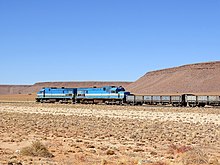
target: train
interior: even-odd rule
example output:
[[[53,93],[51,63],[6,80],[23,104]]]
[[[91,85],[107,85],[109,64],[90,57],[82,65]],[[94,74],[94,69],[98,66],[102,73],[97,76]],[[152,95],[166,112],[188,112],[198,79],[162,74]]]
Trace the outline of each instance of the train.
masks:
[[[121,86],[103,86],[105,87],[81,88],[68,88],[60,87],[62,88],[53,87],[49,87],[43,88],[37,93],[36,102],[47,103],[72,103],[95,104],[101,103],[106,104],[129,105],[171,105],[175,107],[187,107],[185,106],[194,107],[203,107],[207,105],[214,106],[220,106],[220,95],[201,95],[187,94],[165,95],[139,95],[133,94],[127,91]]]

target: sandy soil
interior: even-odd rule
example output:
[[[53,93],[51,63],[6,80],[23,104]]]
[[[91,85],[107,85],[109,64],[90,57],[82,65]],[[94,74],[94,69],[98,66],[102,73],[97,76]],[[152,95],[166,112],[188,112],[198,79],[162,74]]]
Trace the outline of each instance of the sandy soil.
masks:
[[[199,149],[207,158],[206,164],[218,164],[220,159],[220,109],[208,108],[184,108],[162,107],[143,107],[121,106],[89,105],[41,104],[30,102],[4,103],[0,101],[0,164],[7,164],[10,162],[20,162],[23,164],[66,164],[129,164],[184,164],[184,159],[189,149]],[[55,157],[50,158],[27,156],[20,153],[23,147],[30,146],[36,139],[44,144]]]
[[[5,95],[0,95],[0,102],[13,102],[17,101],[18,102],[23,102],[21,101],[27,102],[31,101],[31,102],[35,101],[36,95],[36,93],[32,93],[34,94],[15,94],[11,95],[13,94]]]

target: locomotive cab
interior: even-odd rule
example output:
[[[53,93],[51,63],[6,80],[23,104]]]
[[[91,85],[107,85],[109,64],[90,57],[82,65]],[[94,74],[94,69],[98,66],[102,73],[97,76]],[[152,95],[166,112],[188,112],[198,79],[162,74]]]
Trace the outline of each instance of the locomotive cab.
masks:
[[[38,93],[37,91],[37,95],[36,102],[38,102],[42,101],[43,98],[45,98],[45,88],[42,88]]]
[[[120,86],[121,87],[111,87],[110,93],[115,93],[124,92],[126,90],[124,88]]]
[[[125,91],[125,88],[124,88],[121,86],[116,89],[116,93],[120,92],[121,91]]]

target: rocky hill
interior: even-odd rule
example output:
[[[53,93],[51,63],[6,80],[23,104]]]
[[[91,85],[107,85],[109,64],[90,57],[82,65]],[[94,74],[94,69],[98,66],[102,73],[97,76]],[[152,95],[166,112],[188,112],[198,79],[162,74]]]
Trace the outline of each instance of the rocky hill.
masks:
[[[139,79],[133,83],[128,86],[127,89],[134,93],[141,94],[165,94],[188,93],[208,93],[213,94],[217,93],[220,94],[220,61],[215,62],[199,63],[195,64],[185,65],[178,67],[149,72]]]
[[[24,90],[31,87],[33,85],[0,85],[0,95],[5,94],[21,94],[23,90]]]
[[[84,82],[43,82],[37,83],[33,85],[0,85],[0,92],[1,96],[3,94],[26,94],[35,93],[44,87],[95,87],[93,86],[99,87],[111,85],[114,86],[122,86],[126,87],[132,82],[106,82],[90,81],[86,81]]]

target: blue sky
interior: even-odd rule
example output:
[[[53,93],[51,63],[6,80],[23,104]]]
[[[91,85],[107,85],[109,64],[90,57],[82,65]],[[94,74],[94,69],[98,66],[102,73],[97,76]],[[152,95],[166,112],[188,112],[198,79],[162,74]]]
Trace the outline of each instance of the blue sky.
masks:
[[[89,80],[96,81],[134,81],[149,71],[193,63],[220,60],[220,0],[123,0],[67,0],[63,1],[59,0],[0,0],[0,84],[31,84],[42,81],[85,81]]]

